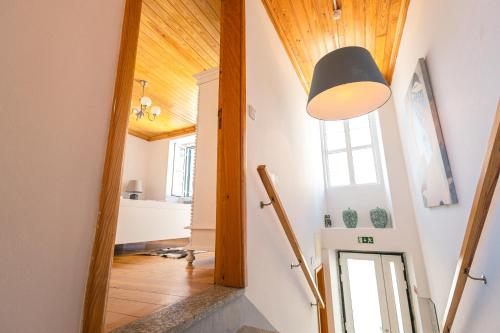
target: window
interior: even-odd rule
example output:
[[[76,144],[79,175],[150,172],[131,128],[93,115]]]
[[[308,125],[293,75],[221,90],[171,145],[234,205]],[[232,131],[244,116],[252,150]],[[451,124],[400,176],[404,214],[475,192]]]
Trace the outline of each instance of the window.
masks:
[[[342,121],[325,121],[322,126],[324,149],[324,160],[328,184],[333,187],[363,184],[373,184],[379,182],[378,176],[379,164],[376,152],[376,139],[373,115],[372,114]]]
[[[194,143],[185,143],[175,142],[172,147],[173,149],[173,157],[171,177],[171,190],[169,195],[181,197],[192,197],[193,187],[194,162],[195,160],[195,147]]]

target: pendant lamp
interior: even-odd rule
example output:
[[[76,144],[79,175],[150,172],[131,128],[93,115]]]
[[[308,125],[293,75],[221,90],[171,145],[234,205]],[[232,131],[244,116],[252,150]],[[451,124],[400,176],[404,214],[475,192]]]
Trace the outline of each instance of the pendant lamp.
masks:
[[[367,49],[355,46],[351,46],[335,50],[327,54],[318,61],[314,69],[307,106],[307,111],[312,117],[324,120],[343,120],[363,115],[376,110],[386,103],[391,95],[391,91],[372,57]]]

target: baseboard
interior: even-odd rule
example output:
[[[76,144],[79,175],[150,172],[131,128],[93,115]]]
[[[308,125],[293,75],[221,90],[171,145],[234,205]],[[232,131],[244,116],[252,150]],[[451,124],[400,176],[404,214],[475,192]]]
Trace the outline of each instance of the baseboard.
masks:
[[[189,238],[180,238],[176,239],[160,240],[153,241],[132,243],[120,244],[116,244],[114,247],[114,256],[135,254],[144,252],[166,248],[171,247],[182,247],[186,246],[189,242]]]

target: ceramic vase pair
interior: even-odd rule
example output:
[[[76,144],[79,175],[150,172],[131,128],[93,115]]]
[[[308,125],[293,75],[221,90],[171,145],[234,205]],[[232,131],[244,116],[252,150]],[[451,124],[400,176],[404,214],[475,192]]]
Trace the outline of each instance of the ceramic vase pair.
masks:
[[[389,218],[386,210],[382,208],[377,207],[377,208],[370,210],[370,217],[371,221],[375,228],[386,228],[388,224]],[[356,228],[358,221],[358,215],[356,211],[350,208],[343,211],[342,216],[344,222],[347,228]]]

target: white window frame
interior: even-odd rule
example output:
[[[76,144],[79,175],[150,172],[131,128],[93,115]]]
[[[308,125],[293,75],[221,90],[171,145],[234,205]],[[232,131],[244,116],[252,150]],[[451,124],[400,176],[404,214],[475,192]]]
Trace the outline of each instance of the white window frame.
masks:
[[[172,194],[174,172],[175,146],[180,145],[186,148],[196,146],[196,137],[197,136],[193,135],[186,136],[170,139],[169,145],[166,177],[165,188],[165,194],[166,198],[191,198],[189,197],[176,195]],[[194,180],[194,170],[191,176]],[[183,188],[184,195],[185,192]]]
[[[376,120],[376,111],[368,114],[369,126],[370,130],[371,144],[355,147],[351,147],[350,131],[348,121],[349,119],[343,121],[346,147],[341,149],[328,150],[327,147],[325,121],[320,121],[320,127],[322,146],[323,160],[326,188],[335,188],[357,186],[367,186],[381,184],[382,175],[381,170],[380,152],[378,144],[378,134]],[[352,154],[353,151],[364,149],[365,148],[372,148],[375,167],[376,181],[372,183],[356,184],[355,180],[353,159]],[[346,152],[348,162],[349,180],[349,184],[343,185],[331,185],[330,180],[330,172],[328,155],[332,153],[339,153],[341,152]]]
[[[182,195],[174,194],[173,191],[174,177],[177,175],[172,171],[170,177],[172,178],[170,184],[170,196],[175,197],[180,197],[191,198],[193,190],[192,185],[193,180],[194,176],[194,170],[193,166],[194,162],[194,156],[192,155],[187,156],[187,151],[190,150],[195,151],[195,143],[185,144],[175,142],[173,146],[173,161],[172,163],[174,166],[176,158],[178,158],[176,148],[178,144],[184,150],[184,160],[182,180],[183,186],[182,191]],[[192,156],[192,160],[188,158]],[[188,191],[191,190],[191,193]],[[193,154],[193,152],[189,153]]]

